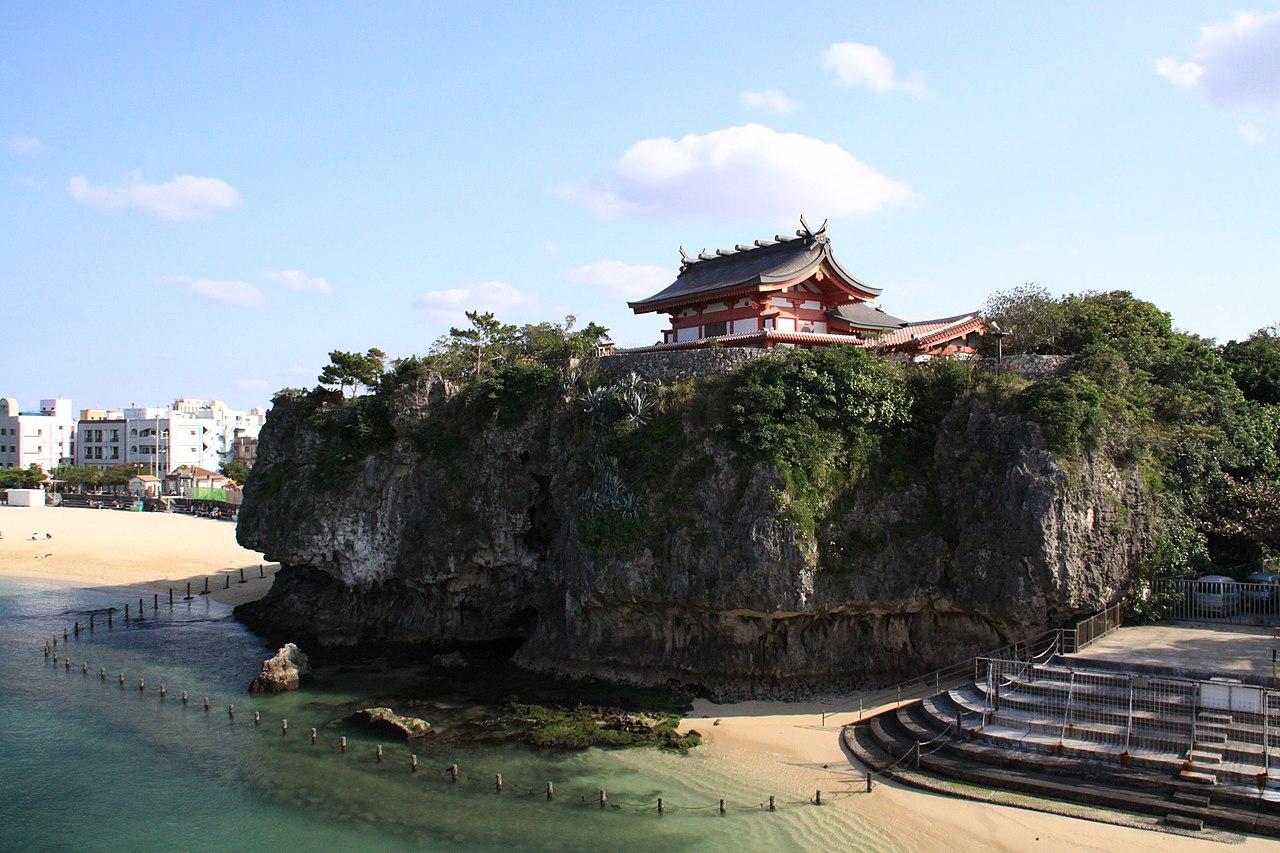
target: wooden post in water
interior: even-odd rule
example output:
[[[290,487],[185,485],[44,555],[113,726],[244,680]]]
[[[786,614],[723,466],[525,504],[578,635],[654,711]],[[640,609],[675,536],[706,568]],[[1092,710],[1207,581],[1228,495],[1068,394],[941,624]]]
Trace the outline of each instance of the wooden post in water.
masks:
[[[548,781],[546,784],[546,796],[547,800],[552,800],[554,796],[554,787],[552,782]]]
[[[113,626],[113,616],[114,608],[108,609],[108,626],[110,630]]]
[[[772,812],[776,810],[775,805],[775,799],[773,795],[768,797],[768,810]]]
[[[130,621],[130,605],[126,603],[125,608],[125,613],[124,618],[126,622]]]
[[[411,772],[417,773],[418,761],[416,754],[411,754],[411,760],[410,764],[411,768]]]
[[[660,815],[664,814],[664,807],[663,800],[660,796],[657,800],[657,813]]]
[[[70,666],[70,661],[69,656],[64,657],[65,670],[69,672]]]
[[[181,696],[181,701],[183,705],[187,704],[189,700],[188,694],[186,691],[182,691]]]
[[[234,704],[228,704],[228,714],[230,719],[234,719],[235,715],[235,708]]]
[[[78,639],[80,632],[80,626],[78,620],[74,624],[74,634]]]
[[[347,739],[344,735],[340,739],[340,750],[344,755],[347,751]]]
[[[183,600],[190,601],[194,599],[191,592],[191,584],[189,580],[186,585],[186,594]]]
[[[203,595],[207,595],[210,593],[209,584],[209,577],[205,575],[204,580],[204,588],[200,594]]]
[[[158,593],[153,593],[153,614],[158,612]]]
[[[457,764],[451,764],[448,771],[452,782],[456,784],[459,778],[459,768]]]
[[[259,567],[260,571],[260,578],[265,578],[264,568],[262,564],[261,563]]]
[[[69,634],[68,630],[64,627],[64,643],[68,641],[69,639]]]
[[[282,735],[287,735],[288,731],[288,723],[287,719],[282,719]]]
[[[119,684],[122,688],[125,683],[125,675],[122,671],[119,675]]]
[[[87,662],[83,662],[82,665],[82,674],[86,675],[87,677],[88,671],[88,667]]]
[[[375,753],[376,755],[376,761],[380,764],[383,760],[383,747],[377,744]]]
[[[598,799],[599,803],[599,807],[602,809],[606,807],[608,799],[606,791],[604,789],[600,789]]]
[[[255,726],[260,725],[260,712],[255,710],[254,715],[254,722]]]
[[[95,612],[90,614],[89,628],[90,632],[93,632],[95,628]]]
[[[105,681],[105,668],[100,667],[99,676],[100,676],[100,680]]]
[[[725,800],[720,798],[719,803],[719,814],[722,816],[726,814]]]
[[[224,584],[224,589],[229,589],[230,577],[229,575],[225,575],[224,578],[225,583]]]
[[[161,684],[159,690],[159,694],[162,699],[166,697],[167,693],[166,685]]]
[[[822,805],[822,794],[821,790],[817,790],[816,792],[814,804],[820,806]]]
[[[501,793],[503,788],[503,780],[501,774],[497,774],[495,778],[495,790],[497,793]]]
[[[47,642],[44,647],[44,656],[47,660],[50,656],[50,647]]]
[[[139,604],[138,611],[138,620],[142,620],[144,617],[144,603],[142,598],[140,598],[138,604]]]
[[[239,572],[239,583],[245,583],[247,582],[244,575],[244,571],[243,567],[240,567]]]
[[[168,591],[168,599],[169,607],[172,608],[173,606],[173,588],[169,586]]]
[[[140,692],[145,692],[145,683],[144,679],[140,678],[138,682],[138,688]]]
[[[209,700],[207,696],[203,698],[203,710],[208,713],[211,709],[211,705]]]
[[[317,730],[313,727],[310,731],[310,743],[313,745],[317,742]]]
[[[872,775],[870,771],[867,771],[865,780],[866,784],[866,793],[871,793],[872,789]]]

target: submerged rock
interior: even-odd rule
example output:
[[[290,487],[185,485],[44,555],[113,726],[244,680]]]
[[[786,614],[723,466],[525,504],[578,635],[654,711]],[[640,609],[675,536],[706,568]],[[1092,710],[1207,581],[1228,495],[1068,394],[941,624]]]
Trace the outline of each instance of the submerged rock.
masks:
[[[302,678],[311,675],[311,667],[307,655],[293,643],[288,643],[281,647],[275,656],[264,661],[260,673],[254,678],[249,687],[249,693],[279,693],[298,689]]]
[[[435,655],[432,659],[432,664],[438,667],[446,669],[459,669],[468,667],[468,662],[461,652],[456,651],[448,654]]]
[[[401,737],[407,740],[424,737],[432,733],[431,724],[418,718],[400,715],[385,707],[359,709],[349,718],[370,731]]]

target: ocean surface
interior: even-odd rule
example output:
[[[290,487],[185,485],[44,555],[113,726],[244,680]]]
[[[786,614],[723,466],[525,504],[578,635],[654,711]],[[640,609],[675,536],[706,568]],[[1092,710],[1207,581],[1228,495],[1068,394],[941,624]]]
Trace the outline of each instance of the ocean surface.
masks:
[[[360,732],[341,721],[350,711],[412,687],[413,667],[370,673],[353,666],[325,667],[305,690],[279,696],[251,697],[245,686],[273,650],[231,618],[231,608],[202,597],[154,612],[148,597],[143,621],[104,623],[63,644],[60,632],[78,620],[87,626],[88,611],[137,603],[137,592],[61,588],[0,578],[0,850],[405,850],[409,849],[754,850],[796,849],[837,840],[844,846],[885,849],[887,838],[869,828],[823,827],[822,810],[801,804],[795,792],[772,790],[730,774],[702,749],[686,757],[652,750],[549,752],[518,746],[417,742],[418,771],[410,772],[410,746]],[[459,724],[477,709],[423,692],[426,703],[417,714],[442,729]],[[73,663],[70,670],[43,657],[44,642],[56,635]],[[759,808],[771,793],[779,797],[777,813]],[[458,763],[463,778],[453,785],[444,771]],[[599,789],[608,790],[609,808],[598,807]],[[728,798],[729,814],[718,814],[718,798]],[[663,796],[667,814],[656,815],[656,798]],[[544,797],[548,780],[555,784],[555,800]],[[503,793],[495,792],[495,774],[504,776]],[[384,761],[376,762],[375,745],[384,746]],[[345,756],[337,745],[342,735],[349,739]],[[318,744],[309,744],[310,728],[317,728]]]

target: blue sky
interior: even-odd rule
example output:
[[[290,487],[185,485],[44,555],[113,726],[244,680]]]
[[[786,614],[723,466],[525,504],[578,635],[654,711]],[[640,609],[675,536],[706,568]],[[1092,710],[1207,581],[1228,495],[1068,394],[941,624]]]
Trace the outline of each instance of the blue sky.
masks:
[[[990,292],[1034,280],[1055,292],[1126,288],[1171,310],[1179,327],[1224,340],[1280,320],[1280,11],[1274,3],[922,4],[378,4],[137,5],[4,3],[0,5],[0,310],[0,392],[30,407],[40,396],[71,395],[79,406],[164,402],[178,395],[223,398],[241,406],[265,402],[276,387],[311,384],[328,350],[379,347],[396,356],[422,352],[472,304],[516,323],[571,314],[607,324],[623,346],[653,342],[663,324],[651,315],[632,317],[624,302],[663,287],[676,274],[677,250],[726,247],[830,217],[833,246],[847,268],[884,291],[882,306],[914,320],[980,307]]]

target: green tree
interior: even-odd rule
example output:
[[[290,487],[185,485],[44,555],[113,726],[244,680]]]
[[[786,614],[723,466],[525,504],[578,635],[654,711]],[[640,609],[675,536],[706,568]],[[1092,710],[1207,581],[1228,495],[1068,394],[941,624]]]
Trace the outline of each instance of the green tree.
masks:
[[[54,479],[60,480],[69,485],[81,490],[87,487],[91,488],[99,484],[102,478],[102,470],[93,466],[62,465],[54,468],[51,474]]]
[[[126,486],[134,476],[147,473],[148,469],[144,466],[139,464],[123,464],[109,467],[102,475],[101,482],[102,486]]]
[[[371,348],[364,354],[336,350],[329,353],[330,363],[323,368],[318,378],[320,384],[324,386],[337,386],[339,391],[347,396],[349,390],[351,396],[358,394],[361,388],[375,388],[385,369],[386,355],[380,349]]]
[[[241,461],[235,460],[231,460],[222,463],[220,467],[220,472],[225,476],[239,484],[243,485],[247,482],[250,471],[250,466]]]
[[[40,465],[33,463],[26,468],[12,468],[0,470],[0,486],[25,489],[37,488],[49,478]]]
[[[1058,338],[1064,322],[1064,313],[1061,303],[1053,298],[1046,289],[1035,283],[1026,283],[1011,289],[994,293],[988,298],[984,312],[989,324],[994,324],[1006,334],[1002,345],[1005,353],[1058,353]],[[994,353],[996,344],[994,335],[984,338],[984,345]]]
[[[1236,384],[1247,399],[1274,405],[1280,404],[1280,326],[1272,326],[1255,332],[1243,341],[1230,341],[1221,348],[1221,354],[1230,368]]]

